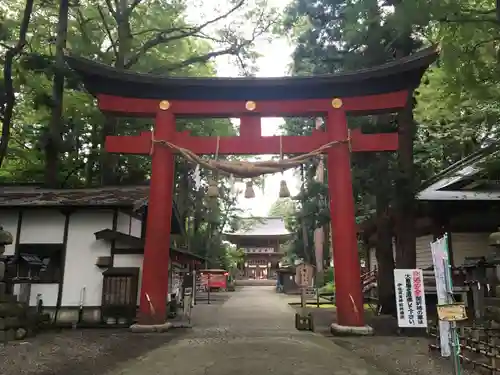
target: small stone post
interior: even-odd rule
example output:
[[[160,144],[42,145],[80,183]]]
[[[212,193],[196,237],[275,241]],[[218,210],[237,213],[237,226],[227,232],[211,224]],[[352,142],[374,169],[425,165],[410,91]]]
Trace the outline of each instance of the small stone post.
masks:
[[[2,226],[0,226],[0,342],[6,342],[14,339],[16,331],[13,326],[17,323],[15,317],[11,317],[11,307],[12,301],[7,294],[7,284],[5,279],[6,267],[6,259],[4,255],[6,245],[12,244],[13,238],[10,232],[4,230]]]

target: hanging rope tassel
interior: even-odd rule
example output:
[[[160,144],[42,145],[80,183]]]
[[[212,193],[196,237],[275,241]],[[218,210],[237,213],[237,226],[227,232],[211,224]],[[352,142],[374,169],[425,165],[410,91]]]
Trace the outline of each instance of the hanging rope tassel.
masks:
[[[279,198],[286,198],[290,197],[290,192],[288,188],[286,180],[284,178],[284,172],[282,172],[282,179],[280,182]],[[280,134],[280,161],[283,161],[283,152],[282,137]]]
[[[286,198],[290,197],[290,192],[287,186],[287,184],[285,180],[283,180],[285,179],[281,180],[280,185],[279,197],[282,198]]]
[[[211,198],[217,198],[219,195],[219,190],[217,182],[215,176],[214,176],[210,179],[209,184],[209,186],[207,191],[207,195]],[[217,141],[215,158],[215,162],[217,162],[219,150],[220,138],[221,137],[217,136]]]
[[[212,178],[209,182],[209,186],[207,190],[207,193],[208,197],[213,198],[217,198],[219,194],[217,182]]]
[[[254,198],[255,198],[255,193],[253,187],[253,183],[252,181],[248,181],[246,184],[245,195],[244,193],[245,198],[249,199]]]

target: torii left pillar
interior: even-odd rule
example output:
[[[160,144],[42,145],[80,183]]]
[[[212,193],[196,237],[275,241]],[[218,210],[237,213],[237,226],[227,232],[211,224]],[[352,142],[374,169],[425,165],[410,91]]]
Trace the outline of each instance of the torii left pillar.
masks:
[[[151,147],[152,169],[148,207],[147,223],[143,267],[138,323],[146,325],[161,324],[165,323],[167,318],[168,272],[170,257],[170,246],[174,176],[174,155],[169,147],[155,147],[153,142]],[[156,116],[154,134],[157,138],[168,141],[172,140],[176,130],[175,115],[160,105]]]

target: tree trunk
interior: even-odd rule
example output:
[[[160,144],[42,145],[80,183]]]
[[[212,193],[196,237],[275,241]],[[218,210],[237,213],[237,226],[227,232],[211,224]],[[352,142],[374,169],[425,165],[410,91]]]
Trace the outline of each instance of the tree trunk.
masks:
[[[85,176],[85,183],[87,187],[92,187],[94,184],[94,179],[96,176],[95,170],[96,166],[96,162],[98,162],[96,152],[97,154],[97,146],[99,143],[99,132],[98,127],[95,122],[92,126],[91,134],[90,136],[91,148],[90,152],[87,157],[87,162],[85,168],[86,169]]]
[[[116,2],[117,6],[113,14],[117,26],[118,36],[116,44],[116,58],[114,66],[119,69],[124,69],[126,64],[127,59],[130,54],[131,49],[132,37],[130,29],[130,14],[128,10],[128,4],[127,0],[120,0]],[[102,130],[101,176],[101,185],[112,185],[117,183],[115,172],[118,157],[105,151],[105,141],[107,136],[115,135],[119,124],[119,120],[116,116],[110,115],[106,115]]]
[[[64,131],[63,117],[63,105],[64,85],[65,79],[64,68],[65,64],[64,59],[64,49],[66,45],[68,22],[69,0],[60,0],[55,51],[55,67],[52,91],[52,99],[51,118],[49,128],[49,136],[45,148],[45,156],[46,160],[45,167],[45,184],[47,187],[54,188],[58,186],[59,160],[59,155],[61,151],[62,141],[62,135]]]
[[[396,230],[397,234],[396,241],[396,264],[397,268],[403,268],[412,269],[416,267],[415,220],[415,180],[413,150],[413,146],[416,127],[413,117],[413,112],[414,102],[412,92],[408,99],[407,105],[398,115],[397,119],[399,138],[398,164],[399,174],[396,181]],[[399,31],[399,37],[395,42],[395,58],[402,58],[411,54],[415,45],[412,36],[412,24],[407,24],[403,29]],[[397,17],[404,17],[405,11],[402,0],[389,0],[388,4],[394,6],[394,11]]]
[[[390,315],[394,315],[396,312],[394,282],[394,263],[392,239],[392,231],[389,211],[390,203],[390,187],[388,183],[389,179],[388,155],[382,153],[379,157],[379,162],[380,168],[378,172],[381,177],[379,188],[377,192],[376,201],[377,235],[376,244],[376,254],[378,269],[378,290],[379,308],[381,308],[381,313]]]
[[[115,168],[117,160],[116,156],[105,151],[105,145],[106,137],[111,135],[115,135],[115,130],[117,126],[118,119],[111,115],[106,115],[106,117],[102,128],[101,139],[101,155],[100,159],[101,179],[101,185],[105,186],[108,185],[112,185],[116,183]]]
[[[10,138],[10,132],[15,102],[15,95],[12,74],[14,60],[22,51],[26,43],[26,38],[33,9],[34,0],[27,0],[25,6],[19,32],[19,37],[15,47],[8,49],[5,55],[3,70],[4,100],[1,106],[2,118],[2,131],[0,139],[0,166],[1,166],[8,152],[8,145]]]
[[[413,118],[413,101],[411,97],[407,106],[398,116],[399,145],[398,162],[399,175],[396,182],[396,226],[397,230],[396,247],[396,262],[397,268],[402,268],[411,269],[416,268],[416,243],[415,220],[415,191],[413,149],[413,144],[416,127]]]

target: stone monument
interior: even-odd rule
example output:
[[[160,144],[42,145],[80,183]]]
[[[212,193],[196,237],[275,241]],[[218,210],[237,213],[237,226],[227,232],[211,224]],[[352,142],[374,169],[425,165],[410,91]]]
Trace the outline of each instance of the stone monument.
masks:
[[[16,296],[8,292],[8,284],[6,268],[7,268],[7,257],[4,255],[5,251],[5,246],[13,243],[13,237],[11,233],[5,230],[0,225],[0,343],[15,340],[22,340],[28,335],[35,332],[42,324],[46,323],[48,317],[37,313],[36,311],[30,312],[28,304],[18,302]]]
[[[7,286],[5,281],[6,265],[6,259],[4,255],[5,251],[5,246],[13,243],[13,235],[9,232],[4,230],[2,226],[0,226],[0,301],[2,301],[2,297],[6,294]]]

